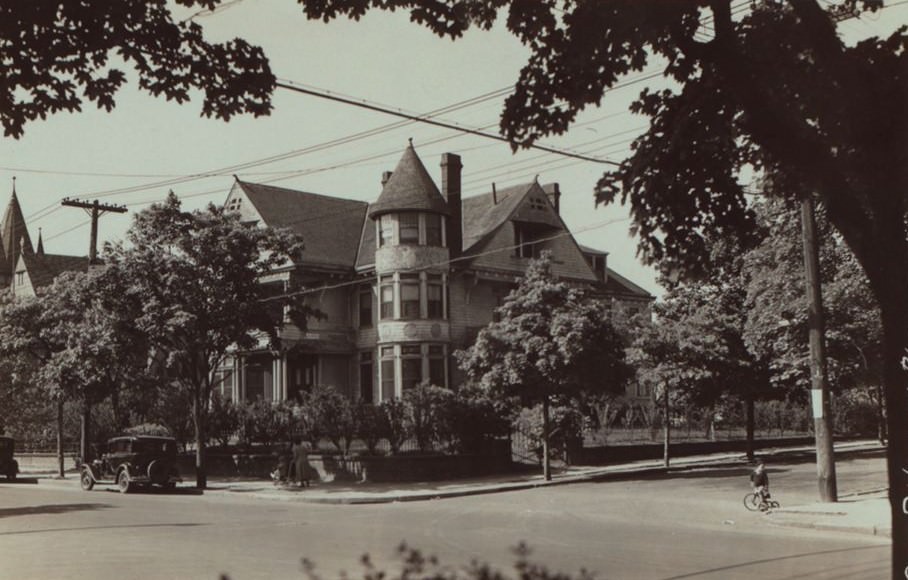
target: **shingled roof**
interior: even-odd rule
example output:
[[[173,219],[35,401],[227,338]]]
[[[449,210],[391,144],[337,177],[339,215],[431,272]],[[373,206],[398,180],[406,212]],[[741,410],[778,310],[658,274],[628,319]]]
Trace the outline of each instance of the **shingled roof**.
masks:
[[[23,252],[22,256],[33,288],[40,288],[52,284],[55,278],[64,272],[73,271],[87,271],[89,264],[89,258],[85,256],[73,256],[65,255]]]
[[[22,211],[14,189],[0,225],[0,266],[5,274],[12,275],[19,255],[23,251],[33,253],[33,247],[28,232]]]
[[[366,202],[345,199],[266,185],[251,183],[237,180],[237,184],[268,226],[288,228],[302,236],[304,247],[302,263],[331,266],[354,267],[362,229],[368,207]]]
[[[497,190],[493,199],[492,195],[488,194],[465,198],[462,203],[463,221],[463,252],[466,253],[487,235],[495,230],[507,220],[519,204],[527,191],[533,187],[536,183],[528,183]]]
[[[397,211],[424,211],[446,215],[450,213],[446,202],[439,190],[413,148],[412,144],[405,149],[401,158],[389,179],[384,185],[378,200],[370,206],[368,216],[373,219],[385,213]]]

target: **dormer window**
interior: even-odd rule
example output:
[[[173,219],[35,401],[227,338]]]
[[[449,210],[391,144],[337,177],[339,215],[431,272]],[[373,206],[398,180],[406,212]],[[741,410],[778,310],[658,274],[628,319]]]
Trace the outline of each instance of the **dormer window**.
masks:
[[[514,223],[515,243],[515,256],[522,258],[530,258],[534,259],[539,257],[542,250],[542,245],[540,239],[540,233],[538,228],[533,228],[528,224]]]
[[[236,197],[228,201],[226,209],[229,212],[238,212],[240,209],[242,199],[240,197]]]
[[[16,285],[23,285],[25,282],[25,272],[24,270],[16,273]]]

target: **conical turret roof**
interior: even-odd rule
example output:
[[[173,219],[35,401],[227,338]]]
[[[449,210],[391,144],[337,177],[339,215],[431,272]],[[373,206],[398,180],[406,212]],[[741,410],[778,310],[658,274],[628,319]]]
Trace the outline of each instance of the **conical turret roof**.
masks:
[[[406,149],[388,181],[384,185],[382,192],[378,199],[369,209],[369,217],[373,219],[385,213],[401,211],[422,211],[449,215],[449,210],[445,200],[413,148],[411,143]]]
[[[19,256],[22,251],[33,253],[33,247],[28,232],[22,211],[14,189],[0,226],[0,248],[2,248],[2,255],[0,255],[3,271],[10,272],[14,269]]]

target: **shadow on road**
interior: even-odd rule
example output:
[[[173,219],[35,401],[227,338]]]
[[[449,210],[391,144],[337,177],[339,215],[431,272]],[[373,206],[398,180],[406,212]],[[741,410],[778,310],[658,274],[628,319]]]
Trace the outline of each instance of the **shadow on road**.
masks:
[[[204,491],[193,487],[177,487],[171,490],[167,490],[159,487],[138,487],[129,490],[128,495],[140,495],[187,496],[200,496],[204,494]],[[102,491],[114,493],[120,493],[118,489],[114,487],[101,487]]]
[[[18,477],[12,480],[8,479],[1,480],[4,485],[28,484],[38,484],[38,479],[34,477]]]
[[[889,547],[884,545],[878,546],[869,546],[810,552],[799,554],[754,560],[737,564],[710,569],[706,569],[694,572],[664,578],[661,580],[681,580],[716,574],[732,570],[776,562],[841,553],[868,550],[878,550],[883,549],[888,551]],[[881,559],[881,565],[888,567],[888,563],[885,559]]]
[[[78,504],[52,504],[32,506],[26,506],[11,508],[0,508],[0,518],[8,517],[34,515],[49,514],[59,514],[77,511],[102,509],[114,507],[108,504],[98,503],[82,503]]]
[[[157,524],[133,524],[115,525],[89,526],[65,528],[57,528],[41,529],[6,532],[0,532],[0,536],[33,534],[38,533],[102,530],[128,528],[147,528],[170,527],[190,527],[205,526],[210,524],[198,523],[161,523]]]

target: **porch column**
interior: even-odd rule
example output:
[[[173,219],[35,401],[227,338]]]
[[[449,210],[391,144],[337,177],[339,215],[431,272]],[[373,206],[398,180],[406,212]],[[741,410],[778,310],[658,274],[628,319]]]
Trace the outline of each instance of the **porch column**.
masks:
[[[282,355],[277,355],[272,361],[272,401],[282,401],[286,398],[283,395],[283,377],[284,379],[283,359]]]

